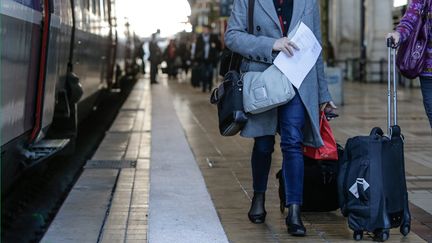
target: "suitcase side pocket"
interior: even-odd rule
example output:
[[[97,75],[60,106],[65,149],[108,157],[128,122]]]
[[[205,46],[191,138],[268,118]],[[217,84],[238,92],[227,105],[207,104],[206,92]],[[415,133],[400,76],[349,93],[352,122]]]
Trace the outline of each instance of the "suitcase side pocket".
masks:
[[[345,151],[339,165],[338,176],[338,192],[339,206],[341,210],[341,213],[346,217],[348,216],[348,212],[346,209],[346,205],[348,197],[347,190],[347,183],[348,173],[350,169],[350,157],[352,138],[349,138],[345,146]]]

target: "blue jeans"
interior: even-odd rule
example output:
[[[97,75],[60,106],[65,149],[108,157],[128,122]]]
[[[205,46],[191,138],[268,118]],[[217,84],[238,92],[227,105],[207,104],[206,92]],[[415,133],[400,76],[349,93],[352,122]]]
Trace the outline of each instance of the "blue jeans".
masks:
[[[211,91],[213,87],[213,64],[209,63],[203,63],[201,67],[199,68],[202,68],[202,91],[205,92],[208,90],[209,91]]]
[[[427,117],[428,117],[431,128],[432,128],[432,77],[420,77],[421,87],[421,89],[423,97],[423,101]]]
[[[281,138],[281,148],[283,156],[282,171],[284,177],[286,201],[287,206],[291,204],[302,204],[303,198],[303,188],[304,166],[302,147],[303,138],[303,134],[302,130],[305,123],[306,110],[298,94],[288,103],[278,108],[278,121],[279,131]],[[268,176],[270,169],[272,154],[274,150],[275,136],[264,136],[255,138],[251,161],[252,166],[253,188],[255,192],[265,192],[267,188]]]

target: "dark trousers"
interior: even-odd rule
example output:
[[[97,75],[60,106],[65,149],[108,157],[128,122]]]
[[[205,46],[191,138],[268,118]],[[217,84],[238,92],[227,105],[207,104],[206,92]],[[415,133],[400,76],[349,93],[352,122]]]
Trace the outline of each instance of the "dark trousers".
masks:
[[[208,90],[209,91],[211,91],[213,86],[213,65],[208,63],[204,63],[201,65],[202,71],[202,91],[205,92]]]
[[[156,77],[157,79],[158,68],[158,64],[151,62],[150,71],[150,77],[151,83],[153,83],[157,82]]]
[[[145,60],[143,56],[141,59],[140,57],[142,64],[141,63],[142,73],[145,74],[146,73],[145,68]]]
[[[177,75],[177,68],[175,64],[175,60],[173,59],[171,59],[167,61],[167,71],[168,77],[176,77]]]
[[[302,130],[304,126],[305,122],[306,111],[302,102],[298,94],[288,104],[278,107],[278,115],[279,131],[281,138],[281,148],[283,156],[282,171],[284,179],[286,200],[287,206],[291,204],[302,204],[303,198],[303,189],[304,167],[303,153],[302,148],[303,134]],[[275,141],[275,136],[269,135],[255,138],[251,161],[252,166],[253,188],[255,192],[265,192],[267,188],[268,178]]]
[[[431,128],[432,128],[432,77],[420,77],[421,87],[421,89],[423,97],[423,101],[427,117],[428,117]]]

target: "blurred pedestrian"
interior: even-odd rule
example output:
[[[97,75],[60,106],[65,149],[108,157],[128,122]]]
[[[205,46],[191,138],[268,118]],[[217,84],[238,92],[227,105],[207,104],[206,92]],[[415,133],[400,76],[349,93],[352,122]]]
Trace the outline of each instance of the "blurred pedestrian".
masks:
[[[202,91],[204,92],[212,90],[213,84],[213,71],[217,64],[219,56],[219,52],[221,48],[221,43],[216,35],[211,34],[211,28],[208,24],[202,27],[202,33],[197,39],[195,50],[195,61],[198,62],[201,72]]]
[[[196,42],[197,38],[195,33],[193,33],[191,38],[190,49],[191,70],[191,84],[194,88],[199,87],[201,81],[200,80],[201,78],[199,64],[196,60],[195,58],[196,50]]]
[[[396,44],[402,43],[408,40],[418,24],[421,18],[422,10],[427,3],[431,8],[426,10],[428,14],[428,20],[426,21],[432,22],[432,4],[430,4],[430,0],[412,0],[407,9],[399,24],[394,32],[387,35],[387,39],[388,38],[392,37]],[[420,76],[421,89],[423,97],[423,101],[424,107],[432,130],[432,48],[427,48],[427,57],[424,69]],[[431,35],[432,37],[432,31],[429,27],[429,34],[428,32],[429,42],[429,47],[432,45]]]
[[[254,144],[251,159],[254,194],[248,216],[252,223],[261,223],[265,221],[266,213],[264,203],[275,140],[276,131],[280,134],[281,140],[280,144],[283,157],[281,183],[285,184],[285,206],[290,209],[286,220],[288,234],[296,236],[305,236],[306,230],[300,216],[301,207],[303,200],[303,187],[304,165],[302,144],[320,148],[324,144],[320,134],[319,117],[320,108],[331,110],[336,108],[329,93],[324,73],[324,66],[322,56],[320,57],[297,91],[295,97],[288,103],[266,112],[248,116],[248,121],[240,134],[245,137],[254,138]],[[225,36],[225,43],[229,49],[242,55],[241,72],[256,71],[263,71],[269,67],[278,53],[282,51],[290,57],[295,56],[299,47],[286,36],[301,21],[311,29],[318,40],[321,40],[319,9],[319,1],[291,0],[256,1],[254,12],[254,26],[253,35],[248,33],[248,0],[235,0]]]
[[[149,44],[149,50],[150,54],[149,58],[150,64],[150,79],[152,84],[158,83],[157,79],[158,67],[162,60],[162,53],[160,47],[158,46],[158,42],[156,38],[156,33],[155,33],[151,35],[151,40]]]
[[[185,73],[187,77],[190,65],[190,50],[189,50],[187,41],[183,41],[179,44],[178,51],[178,56],[180,57],[181,63],[180,67]]]
[[[163,57],[164,60],[167,64],[167,73],[169,78],[175,78],[177,75],[177,66],[178,64],[176,58],[177,60],[177,49],[176,44],[174,39],[171,39],[167,47],[164,52]]]
[[[144,42],[138,42],[136,48],[136,58],[140,59],[141,61],[141,71],[144,75],[146,73],[145,68],[145,62],[144,55],[145,57],[144,46]]]

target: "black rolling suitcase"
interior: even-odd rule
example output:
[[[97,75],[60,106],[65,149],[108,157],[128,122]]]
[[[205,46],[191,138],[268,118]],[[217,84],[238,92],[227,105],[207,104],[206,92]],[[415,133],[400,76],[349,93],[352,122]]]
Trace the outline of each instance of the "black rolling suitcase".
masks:
[[[202,72],[200,66],[201,65],[195,64],[192,65],[191,74],[191,83],[192,87],[199,87],[200,85],[200,81],[202,78]]]
[[[339,160],[315,160],[304,156],[304,181],[303,198],[302,211],[307,212],[327,212],[336,210],[339,208],[338,199],[338,192],[337,181],[339,162],[343,157],[344,150],[343,147],[337,144]]]
[[[397,124],[397,90],[395,60],[395,49],[390,38],[388,44],[388,135],[384,135],[383,131],[379,128],[373,128],[369,136],[359,136],[348,139],[343,159],[341,163],[338,180],[340,206],[343,215],[348,218],[348,225],[354,232],[354,240],[361,240],[365,231],[374,233],[374,241],[384,241],[388,239],[390,228],[400,227],[400,231],[405,237],[410,231],[410,216],[404,166],[403,136],[400,128]],[[393,71],[393,120],[392,118],[391,81]]]
[[[302,212],[329,212],[339,209],[337,178],[339,167],[339,162],[342,158],[343,154],[343,148],[338,144],[339,161],[325,160],[315,160],[304,156],[304,175],[303,198],[303,203],[301,208]],[[285,192],[285,188],[282,177],[282,170],[279,170],[276,175],[276,179],[278,179],[279,185],[278,191],[280,202],[280,208],[281,214],[285,212],[286,201]]]

